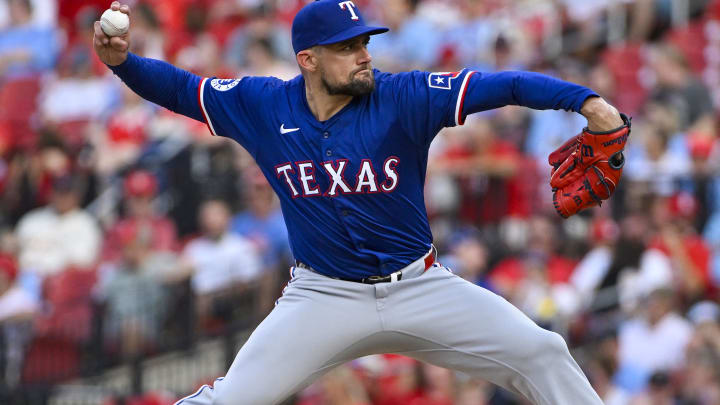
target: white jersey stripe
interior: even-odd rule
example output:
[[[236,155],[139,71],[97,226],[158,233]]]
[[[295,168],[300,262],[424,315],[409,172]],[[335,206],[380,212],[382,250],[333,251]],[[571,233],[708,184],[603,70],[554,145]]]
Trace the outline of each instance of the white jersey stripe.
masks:
[[[461,88],[459,92],[456,104],[455,117],[455,125],[463,125],[464,121],[461,116],[462,114],[462,109],[467,88],[468,81],[470,77],[477,72],[473,71],[468,71],[465,76],[462,83]]]
[[[207,78],[203,78],[200,84],[199,89],[199,93],[198,97],[199,99],[202,112],[208,126],[213,136],[218,136],[213,126],[208,113],[205,107],[204,100],[204,88],[206,83],[208,79]]]

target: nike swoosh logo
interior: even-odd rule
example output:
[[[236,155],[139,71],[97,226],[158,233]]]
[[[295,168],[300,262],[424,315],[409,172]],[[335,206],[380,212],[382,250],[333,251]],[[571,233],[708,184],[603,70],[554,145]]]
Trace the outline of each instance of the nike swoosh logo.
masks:
[[[281,134],[285,134],[293,132],[300,130],[300,128],[286,128],[285,129],[284,124],[282,124],[280,130]]]

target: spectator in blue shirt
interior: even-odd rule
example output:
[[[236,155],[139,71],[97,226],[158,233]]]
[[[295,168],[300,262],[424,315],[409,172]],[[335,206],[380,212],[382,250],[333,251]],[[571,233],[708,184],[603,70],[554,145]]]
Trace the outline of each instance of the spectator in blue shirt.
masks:
[[[416,1],[408,0],[387,0],[382,3],[382,24],[390,28],[390,31],[380,36],[375,36],[371,39],[369,47],[376,65],[382,70],[395,71],[432,66],[436,63],[440,52],[441,34],[432,23],[423,17],[415,13]]]
[[[49,71],[54,66],[58,50],[57,34],[53,28],[33,25],[31,21],[32,17],[31,5],[29,0],[9,0],[10,27],[0,32],[0,78],[10,79],[38,74]]]
[[[254,169],[246,178],[247,209],[235,215],[231,224],[231,231],[241,235],[254,243],[260,254],[265,269],[274,268],[284,265],[291,255],[287,235],[287,231],[282,214],[276,201],[272,189],[263,176],[259,173],[259,169]]]

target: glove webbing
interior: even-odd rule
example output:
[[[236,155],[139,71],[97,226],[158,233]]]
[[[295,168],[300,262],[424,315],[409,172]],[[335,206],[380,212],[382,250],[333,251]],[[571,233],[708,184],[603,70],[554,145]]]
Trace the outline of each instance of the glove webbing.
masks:
[[[602,184],[606,189],[608,195],[612,194],[609,186],[608,185],[603,172],[595,166],[591,166],[591,167],[599,178],[600,179],[597,184]],[[590,184],[588,179],[585,179],[585,186],[588,191],[590,196],[598,203],[598,207],[602,205],[602,200],[593,190]]]

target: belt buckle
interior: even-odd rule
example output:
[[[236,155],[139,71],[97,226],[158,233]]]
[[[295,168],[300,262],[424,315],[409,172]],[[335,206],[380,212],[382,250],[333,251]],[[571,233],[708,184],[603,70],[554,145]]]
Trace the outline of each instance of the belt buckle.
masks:
[[[376,276],[371,276],[364,279],[370,284],[372,284],[379,283],[384,281],[389,278],[386,276],[380,276],[374,275]]]
[[[386,276],[371,276],[364,279],[363,278],[363,282],[369,284],[374,284],[386,282],[396,282],[401,280],[403,275],[401,271],[396,272]]]

